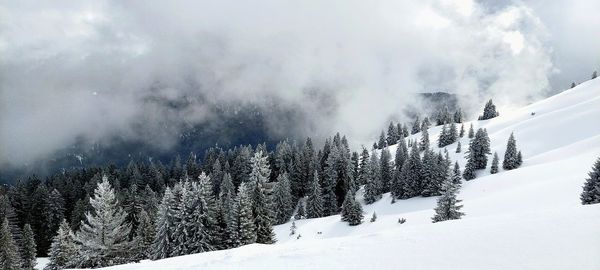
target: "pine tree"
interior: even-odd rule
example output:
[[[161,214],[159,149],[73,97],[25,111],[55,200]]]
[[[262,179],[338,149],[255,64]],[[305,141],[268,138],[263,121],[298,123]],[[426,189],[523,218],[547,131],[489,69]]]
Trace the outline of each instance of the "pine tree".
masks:
[[[438,147],[442,148],[443,147],[449,144],[447,136],[448,136],[448,132],[446,124],[443,124],[438,140]]]
[[[385,193],[390,191],[390,184],[392,180],[392,165],[390,164],[391,160],[391,155],[388,148],[384,148],[381,152],[380,164],[381,176],[381,182],[380,189],[378,193],[381,194]]]
[[[423,121],[421,125],[421,130],[426,129],[428,129],[431,125],[431,124],[428,117],[425,117],[423,120]]]
[[[420,151],[424,151],[430,148],[430,143],[428,129],[423,129],[422,131],[420,144],[419,145]]]
[[[57,270],[71,267],[75,266],[78,254],[78,249],[75,241],[75,237],[68,223],[64,219],[60,224],[56,235],[53,239],[49,253],[49,262],[43,270]]]
[[[304,200],[299,200],[295,211],[294,219],[297,220],[303,219],[306,218],[306,205]]]
[[[368,165],[369,170],[367,180],[364,187],[364,199],[367,204],[370,204],[380,199],[381,197],[381,177],[380,162],[376,152],[371,155],[370,161]]]
[[[398,133],[398,131],[395,126],[391,121],[388,128],[387,141],[387,145],[392,145],[396,144],[399,138]]]
[[[341,217],[342,221],[348,222],[350,226],[354,226],[359,225],[362,221],[364,216],[363,215],[362,206],[355,199],[353,192],[348,192],[342,205]]]
[[[520,163],[519,164],[518,151],[516,145],[516,141],[512,132],[508,140],[503,162],[502,167],[506,170],[511,170],[519,167]]]
[[[419,117],[417,116],[413,124],[411,134],[415,134],[421,131],[421,123]]]
[[[150,250],[152,246],[154,240],[155,234],[155,226],[147,212],[144,210],[142,210],[139,215],[139,223],[135,234],[134,243],[134,248],[136,249],[134,257],[134,260],[138,260],[149,259],[151,255]]]
[[[591,171],[589,172],[589,176],[586,181],[583,187],[583,191],[580,197],[583,204],[593,204],[600,203],[600,158],[598,158],[594,164]]]
[[[339,150],[339,148],[334,145],[331,149],[331,151],[327,160],[325,171],[323,177],[323,215],[326,216],[333,215],[338,213],[338,209],[336,192],[336,188],[341,180],[338,168],[339,163],[342,159]],[[309,217],[311,215],[309,209]]]
[[[175,219],[176,209],[174,209],[177,202],[174,195],[169,187],[167,187],[164,194],[160,205],[158,211],[156,223],[156,235],[153,244],[151,257],[154,259],[161,259],[170,257],[174,250],[174,239],[173,239],[175,228],[175,223],[177,222]]]
[[[386,137],[384,131],[382,131],[379,138],[378,145],[379,149],[382,149],[388,145],[386,139]]]
[[[239,188],[237,200],[238,204],[239,212],[238,220],[239,228],[239,233],[240,241],[241,245],[245,245],[255,243],[257,237],[255,224],[254,217],[252,211],[253,202],[252,201],[252,190],[250,190],[247,183],[242,183]]]
[[[295,221],[293,221],[290,228],[290,235],[295,235],[296,233],[297,225],[296,227]]]
[[[287,173],[283,173],[278,176],[276,185],[275,186],[273,194],[273,208],[275,212],[275,224],[282,224],[287,222],[291,217],[293,213],[291,192],[290,188],[289,179]]]
[[[469,180],[476,178],[475,170],[475,162],[474,153],[472,152],[468,152],[467,155],[467,162],[465,166],[465,168],[463,172],[463,178],[468,181]]]
[[[459,219],[465,214],[459,211],[463,206],[458,204],[462,201],[456,198],[457,193],[459,189],[450,181],[445,181],[444,188],[445,192],[438,199],[436,208],[434,209],[436,213],[432,219],[433,224],[434,223],[442,221]]]
[[[412,146],[410,156],[403,166],[399,177],[400,179],[399,184],[394,192],[393,192],[397,198],[404,199],[410,198],[416,196],[420,194],[422,190],[421,186],[423,169],[421,159],[418,150],[418,146]]]
[[[571,89],[575,87],[576,87],[576,86],[575,82],[572,82],[570,87]]]
[[[488,160],[487,155],[491,153],[490,150],[490,141],[486,130],[480,128],[475,135],[469,146],[468,152],[473,154],[468,156],[470,162],[472,162],[473,167],[475,170],[480,169],[485,169],[487,166],[487,162]]]
[[[9,225],[8,219],[5,216],[0,227],[0,262],[3,270],[17,270],[21,269],[17,246],[13,238]]]
[[[461,108],[458,108],[455,112],[453,117],[454,123],[462,123],[462,112]]]
[[[234,248],[240,246],[240,241],[238,228],[239,226],[238,222],[239,210],[238,205],[235,198],[235,188],[231,180],[230,174],[226,172],[221,183],[220,194],[222,208],[221,210],[224,217],[225,227],[226,225],[225,232],[226,238],[223,243],[225,248]]]
[[[356,184],[360,186],[366,184],[370,175],[370,157],[369,152],[364,146],[360,157],[360,162],[358,174],[357,178],[357,182]]]
[[[252,167],[251,180],[254,187],[253,198],[253,213],[256,231],[256,243],[270,244],[275,242],[275,236],[273,230],[270,209],[269,205],[270,203],[265,190],[265,184],[270,174],[270,171],[266,157],[262,156],[262,152],[258,152],[252,159]]]
[[[468,134],[468,138],[472,139],[472,137],[473,139],[475,135],[474,131],[473,124],[471,123]]]
[[[461,127],[459,132],[459,136],[460,138],[464,137],[465,130],[464,129],[464,122],[462,125],[461,123]]]
[[[486,120],[499,116],[499,114],[496,110],[496,106],[493,103],[491,98],[486,104],[484,108],[483,114],[479,116],[478,120]]]
[[[198,178],[198,182],[192,184],[192,195],[197,200],[192,200],[187,207],[189,210],[184,212],[189,213],[190,219],[186,221],[189,226],[187,230],[189,236],[183,244],[190,250],[186,254],[211,251],[215,250],[217,245],[220,245],[219,240],[223,239],[217,223],[217,215],[219,210],[217,206],[216,200],[213,196],[212,180],[203,171]]]
[[[457,187],[459,187],[462,181],[462,174],[458,162],[455,162],[455,164],[452,172],[451,179],[452,183]]]
[[[462,142],[458,141],[456,151],[456,153],[461,153],[461,149],[462,145],[461,147],[461,143]]]
[[[596,79],[597,77],[597,71],[594,71],[592,75],[591,79]]]
[[[491,174],[495,174],[498,173],[498,168],[499,160],[497,152],[494,152],[494,153],[491,166],[490,172]]]
[[[28,224],[26,224],[23,229],[23,241],[22,245],[21,254],[22,269],[33,270],[36,264],[36,244],[34,239],[34,235],[31,226]]]
[[[319,182],[318,175],[317,171],[315,171],[309,192],[306,202],[306,210],[308,218],[316,218],[324,216],[323,201],[321,189]]]
[[[125,222],[127,215],[118,204],[115,194],[110,184],[106,175],[104,175],[94,192],[94,197],[89,200],[94,211],[86,213],[86,221],[81,223],[80,229],[76,235],[76,240],[81,246],[81,260],[80,267],[100,267],[127,262],[129,247],[128,235],[131,229],[130,225]]]

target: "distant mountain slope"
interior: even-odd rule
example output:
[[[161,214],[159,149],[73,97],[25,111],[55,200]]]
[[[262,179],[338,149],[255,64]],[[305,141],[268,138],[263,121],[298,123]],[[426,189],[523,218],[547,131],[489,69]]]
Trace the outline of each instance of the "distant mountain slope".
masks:
[[[523,150],[524,162],[522,168],[490,175],[489,170],[479,171],[476,179],[464,183],[458,196],[463,202],[466,215],[463,219],[432,224],[431,219],[436,198],[417,198],[399,200],[393,205],[388,193],[376,203],[364,207],[365,221],[360,226],[350,227],[337,216],[297,221],[297,235],[289,235],[290,223],[276,226],[278,243],[273,245],[251,245],[234,249],[113,267],[108,269],[176,269],[180,270],[205,269],[455,269],[600,269],[600,205],[581,206],[579,198],[584,180],[594,161],[600,154],[600,78],[582,84],[565,92],[514,111],[504,111],[500,108],[501,116],[490,120],[472,122],[475,128],[486,128],[490,136],[492,149],[502,157],[510,133],[514,131],[519,149]],[[447,146],[453,160],[457,160],[464,169],[464,153],[469,140],[461,138],[463,153],[455,154],[456,143]],[[434,127],[429,130],[433,146],[441,127]],[[379,216],[376,222],[370,223],[369,218],[374,211]],[[397,221],[401,217],[408,221],[401,225]]]

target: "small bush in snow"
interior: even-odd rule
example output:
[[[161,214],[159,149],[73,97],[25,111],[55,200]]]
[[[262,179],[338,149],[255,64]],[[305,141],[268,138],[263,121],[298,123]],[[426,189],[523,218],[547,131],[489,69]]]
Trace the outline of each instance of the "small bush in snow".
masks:
[[[374,222],[378,219],[377,218],[376,212],[373,212],[373,214],[370,220],[370,222]]]
[[[404,218],[399,218],[398,223],[400,224],[404,224],[406,221],[406,219]]]

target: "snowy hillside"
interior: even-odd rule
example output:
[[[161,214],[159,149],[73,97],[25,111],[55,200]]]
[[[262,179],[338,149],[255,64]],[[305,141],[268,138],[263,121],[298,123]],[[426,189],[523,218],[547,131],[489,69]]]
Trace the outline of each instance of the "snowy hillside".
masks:
[[[500,111],[501,116],[490,120],[473,122],[475,128],[486,128],[490,136],[492,150],[503,156],[509,134],[514,131],[519,149],[523,151],[524,165],[518,169],[489,175],[489,162],[487,171],[478,171],[476,179],[464,183],[458,198],[463,200],[465,216],[460,220],[431,224],[436,198],[416,198],[398,201],[392,205],[389,193],[374,204],[364,206],[365,220],[360,226],[350,227],[337,216],[297,221],[297,235],[289,236],[290,222],[276,227],[278,243],[273,245],[250,245],[234,249],[113,267],[109,269],[363,269],[600,269],[600,205],[582,206],[579,197],[584,180],[593,163],[600,153],[600,80],[596,79],[549,98],[514,111]],[[469,141],[466,136],[462,139],[463,153],[455,153],[456,143],[447,146],[453,160],[457,160],[464,169],[464,154]],[[429,132],[432,144],[436,141],[441,127],[432,127]],[[378,216],[376,223],[368,222],[374,210]],[[399,224],[398,218],[405,218],[407,223]],[[391,152],[395,153],[395,146],[391,146]]]

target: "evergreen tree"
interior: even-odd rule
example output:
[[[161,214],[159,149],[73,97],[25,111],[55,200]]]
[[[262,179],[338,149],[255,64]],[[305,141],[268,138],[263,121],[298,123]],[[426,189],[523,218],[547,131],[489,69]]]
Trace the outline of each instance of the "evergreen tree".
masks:
[[[494,153],[491,166],[490,172],[491,174],[495,174],[498,173],[498,168],[499,160],[497,152],[494,152]]]
[[[474,153],[472,152],[468,152],[467,155],[467,162],[465,166],[465,168],[463,172],[463,178],[468,181],[473,179],[476,177],[475,170],[475,162]]]
[[[440,134],[438,138],[438,147],[442,148],[443,147],[449,144],[448,141],[448,132],[446,124],[443,124]]]
[[[36,264],[36,244],[34,239],[34,235],[31,226],[28,224],[26,224],[23,229],[23,242],[21,252],[21,261],[22,269],[33,270]]]
[[[597,71],[594,71],[592,75],[591,79],[596,79],[597,77]]]
[[[174,239],[173,239],[175,228],[176,209],[174,209],[177,202],[174,195],[169,187],[167,187],[161,201],[158,211],[156,225],[156,235],[153,244],[151,257],[154,259],[161,259],[170,257],[174,249]]]
[[[226,237],[224,240],[225,243],[223,243],[225,248],[234,248],[240,246],[240,241],[238,228],[239,226],[238,222],[239,210],[238,205],[235,198],[235,188],[231,180],[230,174],[226,172],[221,183],[220,194],[222,208],[221,210],[224,217],[225,227],[226,225],[225,232]]]
[[[265,188],[265,184],[270,174],[270,171],[266,157],[262,156],[261,151],[255,154],[252,160],[252,166],[251,181],[254,186],[253,199],[253,213],[256,231],[256,243],[270,244],[275,242],[275,236],[273,230],[270,209],[268,199]]]
[[[402,127],[402,131],[403,135],[405,138],[409,136],[410,135],[408,129],[408,125],[407,127],[406,122]]]
[[[277,180],[278,180],[275,186],[273,194],[273,208],[275,212],[275,224],[282,224],[287,222],[291,217],[293,213],[293,209],[291,193],[290,187],[289,180],[287,173],[283,173],[278,176]]]
[[[576,86],[575,82],[572,82],[570,87],[571,89],[575,87],[576,87]]]
[[[361,186],[362,185],[366,184],[368,179],[370,175],[370,157],[369,152],[364,146],[360,157],[360,162],[357,180],[357,185]]]
[[[306,202],[306,210],[308,218],[316,218],[324,216],[323,201],[321,189],[319,182],[318,175],[317,171],[315,171],[313,178],[311,182],[311,186]]]
[[[22,232],[20,227],[19,229],[19,220],[18,216],[15,212],[15,209],[13,208],[8,196],[0,194],[0,222],[6,219],[8,222],[8,229],[11,235],[11,237],[17,245],[17,253],[19,248],[18,244],[22,242]]]
[[[50,232],[48,229],[50,224],[49,219],[50,216],[49,211],[49,193],[45,184],[39,184],[35,189],[32,195],[29,216],[26,222],[30,223],[35,239],[39,249],[39,256],[46,256],[47,251],[51,243],[51,238],[54,232]],[[17,244],[21,244],[18,241]]]
[[[388,148],[384,148],[381,152],[380,164],[381,176],[381,182],[380,189],[378,193],[381,194],[385,193],[390,191],[390,184],[392,180],[392,165],[390,164],[391,160],[391,155]]]
[[[297,205],[294,217],[295,220],[298,220],[306,218],[306,205],[304,200],[299,200]]]
[[[426,129],[428,129],[431,125],[431,124],[428,117],[425,117],[423,120],[421,127],[421,130]]]
[[[458,108],[455,112],[453,117],[454,123],[462,123],[463,118],[462,113],[462,112],[461,108]]]
[[[430,142],[429,138],[428,129],[423,129],[422,131],[420,144],[419,145],[420,151],[424,151],[430,148]]]
[[[468,134],[468,138],[472,139],[472,137],[473,139],[475,135],[473,127],[473,124],[471,123]]]
[[[249,188],[248,183],[242,183],[239,188],[237,201],[238,201],[239,214],[238,218],[240,243],[241,245],[245,245],[255,243],[257,237],[255,224],[254,217],[252,211],[253,204],[252,199],[252,192]]]
[[[462,142],[458,141],[456,151],[456,153],[461,153],[462,150],[461,149],[462,145],[461,147],[461,143]]]
[[[384,131],[382,131],[379,138],[378,145],[379,149],[382,149],[388,145],[386,139],[386,137]]]
[[[600,158],[598,158],[594,164],[591,171],[589,172],[589,176],[586,181],[583,187],[583,191],[580,197],[583,204],[593,204],[600,203]]]
[[[436,208],[434,209],[436,213],[432,219],[433,224],[434,223],[442,221],[459,219],[465,214],[459,211],[463,206],[458,204],[462,201],[456,198],[457,193],[459,189],[450,181],[445,181],[444,188],[445,192],[438,199]]]
[[[486,130],[480,128],[475,135],[469,146],[468,152],[473,154],[468,156],[469,157],[469,161],[473,163],[473,167],[475,170],[480,169],[485,169],[487,166],[487,159],[488,161],[487,155],[491,153],[490,150],[490,141]]]
[[[115,194],[106,176],[103,176],[102,182],[98,183],[97,187],[94,192],[94,197],[89,199],[93,210],[85,214],[86,221],[81,224],[80,229],[76,235],[76,240],[81,246],[80,256],[82,261],[79,265],[81,267],[99,267],[112,265],[126,262],[128,257],[129,247],[128,237],[131,227],[125,221],[127,215],[118,204]]]
[[[355,226],[361,224],[363,219],[363,213],[362,206],[355,199],[353,192],[348,192],[342,205],[341,220],[348,222],[350,226]]]
[[[371,155],[370,163],[368,165],[369,171],[365,186],[364,187],[364,199],[367,204],[370,204],[380,199],[381,197],[381,177],[380,162],[376,152]]]
[[[410,157],[404,164],[401,171],[399,184],[394,192],[393,192],[397,198],[404,199],[410,198],[416,196],[420,194],[422,189],[421,186],[423,169],[421,159],[418,151],[418,147],[414,146],[411,149]]]
[[[518,163],[517,161],[518,166],[521,166],[523,162],[522,154],[520,150],[519,150],[517,155],[517,159]]]
[[[190,236],[184,244],[190,249],[188,253],[200,253],[215,250],[218,242],[225,237],[221,235],[217,222],[218,209],[216,200],[213,196],[212,180],[203,171],[199,177],[199,182],[192,185],[192,195],[197,200],[192,200],[187,207],[191,217],[187,222],[189,227],[187,230]]]
[[[135,234],[134,243],[135,252],[134,259],[137,260],[149,259],[151,255],[150,250],[152,246],[154,240],[155,234],[155,226],[147,212],[144,210],[142,210],[139,215],[139,223]]]
[[[452,172],[451,179],[452,183],[457,187],[459,187],[462,181],[462,174],[458,162],[455,162],[455,164]]]
[[[480,117],[479,115],[479,120],[486,120],[499,116],[499,114],[496,110],[496,106],[493,103],[491,99],[486,103],[483,113]]]
[[[18,249],[11,232],[8,219],[5,217],[2,222],[0,229],[0,264],[3,270],[17,270],[21,269],[20,261],[18,253]]]
[[[387,141],[387,145],[392,145],[396,144],[399,138],[398,131],[396,128],[396,127],[391,121],[388,128]]]
[[[448,178],[448,165],[445,161],[441,154],[437,155],[431,150],[427,150],[424,154],[422,164],[423,165],[421,181],[421,190],[420,195],[425,197],[432,196],[436,196],[440,194],[440,190],[443,182]]]
[[[53,239],[49,253],[49,262],[43,270],[56,270],[63,269],[75,266],[75,262],[77,259],[78,253],[78,249],[74,239],[75,237],[68,223],[64,219],[60,224],[56,235]]]
[[[415,134],[421,131],[421,123],[419,117],[417,116],[413,124],[411,134]]]
[[[461,123],[461,127],[459,132],[459,136],[460,138],[464,137],[465,130],[464,129],[464,122],[462,125]]]
[[[297,227],[295,223],[295,221],[293,221],[290,228],[290,235],[292,235],[296,234],[296,231]]]
[[[512,132],[508,140],[503,162],[502,167],[506,170],[511,170],[519,167],[520,163],[519,164],[518,151],[516,145],[516,141]]]
[[[327,166],[325,169],[323,183],[323,215],[326,216],[332,215],[338,213],[337,199],[336,192],[336,188],[340,179],[338,167],[339,163],[338,163],[341,159],[341,154],[338,148],[334,145],[331,149],[331,151],[327,160]],[[309,218],[311,215],[309,209]],[[309,206],[307,201],[307,208]]]

